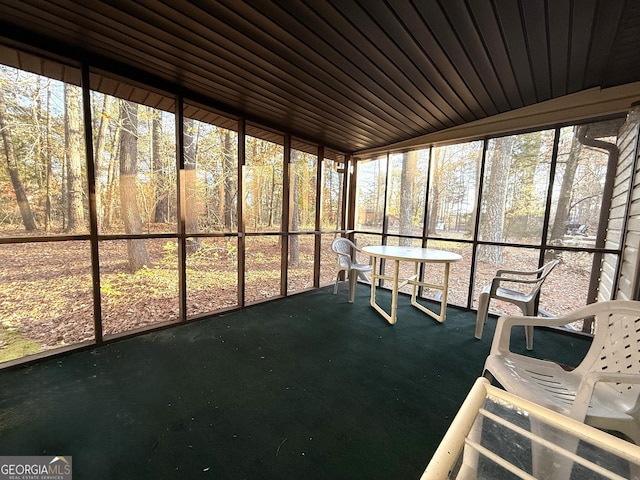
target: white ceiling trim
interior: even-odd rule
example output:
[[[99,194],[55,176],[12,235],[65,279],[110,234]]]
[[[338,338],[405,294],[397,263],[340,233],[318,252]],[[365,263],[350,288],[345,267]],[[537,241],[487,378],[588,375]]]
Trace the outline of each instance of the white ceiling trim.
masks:
[[[604,89],[594,88],[543,102],[447,129],[386,146],[354,152],[354,157],[361,158],[380,154],[424,148],[441,144],[460,143],[495,136],[535,129],[583,122],[587,120],[600,118],[628,112],[632,104],[640,101],[640,82]]]

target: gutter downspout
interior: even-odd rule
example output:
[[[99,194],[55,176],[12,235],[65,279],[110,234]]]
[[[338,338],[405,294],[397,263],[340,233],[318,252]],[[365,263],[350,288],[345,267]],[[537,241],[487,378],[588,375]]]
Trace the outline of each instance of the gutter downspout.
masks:
[[[591,138],[586,138],[588,127],[584,126],[579,126],[577,133],[578,141],[583,145],[592,147],[602,149],[608,152],[607,173],[603,190],[603,196],[599,220],[599,226],[595,242],[595,248],[605,248],[607,227],[612,201],[612,196],[615,182],[617,166],[619,157],[619,150],[616,144],[611,143]],[[599,277],[603,255],[601,252],[595,252],[591,270],[590,281],[587,299],[587,304],[596,302],[597,300]]]

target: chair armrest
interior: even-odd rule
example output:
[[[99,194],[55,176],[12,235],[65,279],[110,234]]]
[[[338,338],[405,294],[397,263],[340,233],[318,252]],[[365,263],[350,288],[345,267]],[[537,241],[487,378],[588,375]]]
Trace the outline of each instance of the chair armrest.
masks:
[[[357,247],[354,247],[355,252],[354,256],[356,263],[360,263],[358,261],[358,253],[368,257],[369,259],[369,265],[372,265],[372,256],[367,253],[363,251],[363,250],[356,246]]]
[[[371,265],[372,265],[372,262],[373,258],[371,255],[357,247],[356,246],[355,250],[365,256],[367,256],[369,260],[368,264]]]
[[[526,271],[504,270],[497,270],[496,276],[492,279],[490,295],[493,296],[501,285],[501,283],[512,283],[524,285],[528,284],[533,285],[539,283],[544,279],[539,276],[543,269],[539,269],[535,271]],[[523,277],[531,277],[529,278],[521,278]],[[516,275],[514,276],[507,276],[509,275]]]
[[[585,374],[582,378],[577,390],[573,405],[570,414],[571,417],[580,421],[584,421],[596,384],[600,382],[605,383],[640,384],[640,375],[627,373],[599,372],[591,372]]]
[[[497,354],[503,355],[510,352],[510,348],[511,328],[515,326],[562,326],[572,322],[565,317],[552,318],[546,317],[506,316],[502,316],[498,319],[491,347],[490,355]]]
[[[534,284],[540,281],[542,279],[535,277],[537,278],[525,279],[521,278],[503,277],[496,276],[492,280],[492,292],[495,293],[495,289],[499,287],[501,283],[508,283],[529,284]]]
[[[501,269],[496,272],[496,277],[500,277],[504,274],[511,274],[523,276],[527,276],[538,275],[542,270],[543,269],[538,269],[534,271],[525,271],[509,270]]]
[[[640,375],[631,373],[627,373],[621,372],[622,373],[604,372],[591,372],[584,375],[583,382],[589,382],[594,385],[599,382],[631,384],[640,384]]]

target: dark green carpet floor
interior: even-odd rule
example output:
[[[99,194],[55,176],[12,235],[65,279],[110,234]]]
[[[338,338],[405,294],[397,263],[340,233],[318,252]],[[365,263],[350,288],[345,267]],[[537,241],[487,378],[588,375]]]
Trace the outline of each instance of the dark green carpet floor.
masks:
[[[482,367],[493,335],[495,319],[488,321],[483,341],[474,339],[475,313],[449,307],[447,321],[441,325],[410,306],[407,298],[401,298],[397,324],[391,327],[368,304],[368,286],[358,285],[356,304],[348,304],[345,284],[336,297],[326,288],[249,308],[243,311],[143,335],[94,349],[43,361],[31,366],[0,371],[0,455],[72,455],[74,479],[414,479],[418,479]],[[535,354],[573,365],[588,347],[586,341],[551,332],[536,331]],[[516,345],[524,346],[524,332],[517,331]],[[389,302],[389,292],[380,292],[380,300]]]

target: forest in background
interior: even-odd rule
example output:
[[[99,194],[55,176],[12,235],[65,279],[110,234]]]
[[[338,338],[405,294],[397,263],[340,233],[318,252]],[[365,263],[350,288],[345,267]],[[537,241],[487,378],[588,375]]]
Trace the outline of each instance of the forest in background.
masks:
[[[320,285],[333,282],[336,263],[329,244],[342,227],[346,167],[343,156],[331,152],[319,161],[316,147],[296,140],[285,160],[284,135],[249,125],[243,148],[244,164],[238,169],[238,123],[186,102],[181,145],[176,144],[176,116],[171,112],[96,91],[90,93],[92,163],[88,163],[81,87],[0,65],[0,126],[3,160],[0,164],[0,237],[39,238],[33,243],[0,245],[0,333],[0,350],[18,342],[18,348],[53,348],[94,338],[90,243],[90,178],[95,178],[95,216],[100,264],[100,292],[103,335],[111,335],[179,318],[179,263],[176,240],[180,218],[187,237],[186,251],[187,315],[199,315],[238,305],[238,231],[250,233],[245,237],[244,298],[248,303],[281,295],[282,255],[286,250],[287,292],[301,291],[314,285],[315,238],[321,238]],[[357,163],[355,224],[358,231],[375,233],[370,242],[380,243],[383,230],[404,245],[424,236],[440,238],[439,248],[458,249],[456,241],[476,238],[488,244],[479,246],[474,284],[477,290],[501,266],[537,264],[537,250],[519,245],[540,246],[548,213],[547,245],[591,246],[599,227],[603,183],[608,165],[602,150],[584,146],[580,127],[561,128],[556,162],[552,158],[554,130],[489,139],[483,155],[483,141],[394,154]],[[574,279],[568,302],[554,297],[547,303],[559,313],[568,306],[584,304],[592,260],[592,254],[547,251],[562,258],[562,277]],[[454,270],[458,304],[466,305],[472,251],[462,247],[466,264]],[[55,241],[58,236],[73,241]]]

